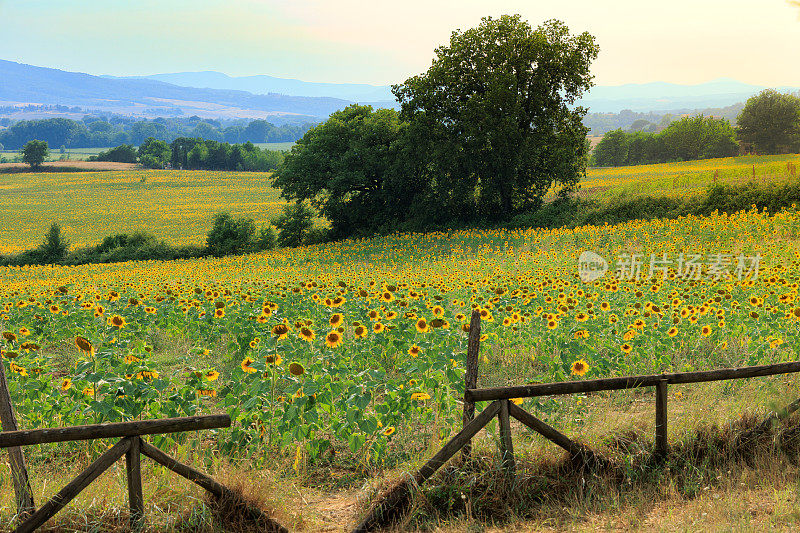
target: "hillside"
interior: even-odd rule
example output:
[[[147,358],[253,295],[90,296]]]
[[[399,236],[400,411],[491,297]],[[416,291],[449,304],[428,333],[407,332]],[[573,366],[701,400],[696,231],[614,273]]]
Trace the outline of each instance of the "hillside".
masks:
[[[0,60],[0,105],[27,104],[56,104],[81,107],[88,110],[147,117],[168,115],[195,115],[209,117],[241,117],[254,118],[277,117],[299,121],[319,120],[336,110],[349,105],[350,101],[328,97],[310,97],[269,94],[257,95],[243,91],[185,87],[150,79],[113,79],[28,65]]]

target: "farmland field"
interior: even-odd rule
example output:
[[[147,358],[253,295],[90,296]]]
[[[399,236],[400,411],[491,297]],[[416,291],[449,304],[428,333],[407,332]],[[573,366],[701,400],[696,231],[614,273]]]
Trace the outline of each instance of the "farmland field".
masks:
[[[225,471],[219,460],[253,472],[275,471],[301,484],[347,483],[399,469],[406,470],[430,454],[460,426],[467,322],[474,308],[483,314],[479,385],[487,386],[773,363],[798,359],[800,251],[800,217],[795,212],[740,214],[630,222],[622,225],[549,230],[481,230],[399,235],[223,258],[60,267],[0,267],[0,347],[21,428],[30,428],[224,412],[233,418],[232,428],[196,435],[152,439],[156,445]],[[258,218],[265,209],[252,183],[277,201],[265,175],[166,171],[40,175],[26,185],[48,191],[63,217],[72,206],[91,220],[102,219],[95,241],[120,222],[101,216],[140,216],[156,225],[161,211],[186,214],[193,225],[171,227],[176,242],[205,232],[209,223],[190,204],[214,196],[207,213],[224,209]],[[676,260],[679,254],[699,254],[708,267],[698,279],[680,278],[675,271],[640,280],[606,278],[584,285],[577,276],[577,255],[591,249],[612,262],[621,254],[643,254],[642,274],[648,274],[650,253]],[[637,399],[578,398],[524,400],[523,406],[563,430],[603,442],[594,427],[611,412],[635,417]],[[719,406],[745,397],[748,410],[765,410],[797,388],[795,378],[731,385],[709,397],[691,396],[706,420],[729,414]],[[96,457],[99,447],[88,444],[43,445],[30,453],[35,469],[56,451],[65,457]],[[0,521],[14,511],[9,475],[0,479]],[[759,275],[738,270],[737,258],[760,258]],[[136,206],[116,206],[108,198],[122,199],[125,191],[143,195]],[[37,494],[54,494],[52,479],[36,480]],[[3,209],[18,209],[24,195],[19,195]],[[56,187],[66,187],[67,199],[55,198]],[[252,212],[233,208],[252,204]],[[31,202],[27,216],[37,216]]]
[[[0,226],[0,254],[18,252],[38,244],[50,223],[57,220],[74,246],[96,244],[109,234],[141,230],[147,231],[172,244],[203,244],[214,213],[228,211],[237,216],[249,216],[261,225],[278,214],[283,203],[277,191],[271,187],[269,173],[160,170],[131,170],[133,171],[0,174],[0,206],[8,223]]]
[[[219,447],[231,451],[247,441],[251,446],[276,445],[313,459],[332,446],[343,445],[363,464],[408,458],[401,449],[387,455],[393,433],[450,432],[459,418],[456,397],[461,389],[466,322],[474,307],[484,314],[485,382],[564,380],[575,374],[575,360],[586,365],[579,375],[590,377],[796,360],[798,345],[788,341],[797,335],[800,312],[796,299],[798,270],[796,249],[800,220],[795,214],[766,215],[753,213],[553,231],[481,232],[397,236],[222,259],[0,270],[5,356],[23,427],[82,423],[227,410],[236,422],[232,430],[220,434]],[[623,252],[670,254],[686,253],[762,255],[761,274],[734,278],[683,280],[672,276],[635,281],[604,279],[585,286],[576,279],[576,255],[587,248],[612,258]]]
[[[658,196],[687,196],[699,193],[714,182],[730,184],[742,183],[752,179],[760,182],[784,179],[789,176],[787,163],[800,163],[800,154],[769,156],[747,156],[669,163],[587,169],[587,178],[581,181],[582,195],[602,199],[624,194],[631,196],[649,195]]]
[[[278,213],[283,202],[277,191],[271,188],[269,174],[262,173],[162,170],[134,170],[122,172],[92,172],[0,174],[0,208],[14,224],[0,226],[0,253],[15,253],[37,245],[52,221],[62,223],[73,246],[95,244],[108,234],[145,230],[172,244],[202,244],[214,214],[223,211],[251,217],[259,224],[267,222]],[[714,180],[714,173],[719,170],[717,181],[721,183],[740,183],[751,179],[754,164],[757,180],[777,181],[788,178],[787,162],[800,162],[800,155],[783,156],[754,156],[615,168],[590,168],[586,179],[582,181],[580,195],[601,199],[621,195],[688,195],[700,193]]]

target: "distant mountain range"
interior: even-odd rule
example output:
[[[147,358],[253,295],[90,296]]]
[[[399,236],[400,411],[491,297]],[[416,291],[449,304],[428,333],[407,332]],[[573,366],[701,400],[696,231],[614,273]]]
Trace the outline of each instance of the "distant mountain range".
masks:
[[[397,107],[388,85],[314,83],[263,75],[255,76],[233,77],[217,72],[183,72],[133,77],[96,76],[28,65],[0,60],[0,106],[24,104],[58,104],[66,106],[80,106],[84,112],[88,110],[146,117],[176,115],[218,118],[266,118],[277,123],[322,120],[332,112],[355,102],[371,104],[376,107]],[[625,109],[641,112],[654,111],[659,112],[724,107],[744,100],[766,87],[747,84],[730,79],[721,78],[707,83],[692,85],[682,85],[662,82],[595,87],[579,102],[593,113],[615,113]],[[783,91],[795,91],[797,87],[777,87]]]

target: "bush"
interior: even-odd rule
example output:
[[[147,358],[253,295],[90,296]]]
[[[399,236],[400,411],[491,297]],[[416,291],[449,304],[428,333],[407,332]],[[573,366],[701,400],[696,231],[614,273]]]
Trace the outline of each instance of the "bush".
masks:
[[[131,145],[121,145],[114,148],[101,152],[96,156],[91,156],[88,160],[95,161],[104,161],[126,163],[137,163],[138,154],[136,148]]]
[[[270,250],[275,248],[277,241],[275,232],[270,225],[263,225],[255,242],[255,251],[261,251]]]
[[[255,224],[251,218],[241,218],[235,219],[228,213],[220,213],[215,216],[211,231],[207,235],[207,249],[210,254],[219,257],[226,255],[247,253],[255,250]]]
[[[300,202],[284,205],[283,212],[273,223],[279,230],[277,241],[281,247],[295,247],[304,244],[313,224],[314,213],[312,209]]]

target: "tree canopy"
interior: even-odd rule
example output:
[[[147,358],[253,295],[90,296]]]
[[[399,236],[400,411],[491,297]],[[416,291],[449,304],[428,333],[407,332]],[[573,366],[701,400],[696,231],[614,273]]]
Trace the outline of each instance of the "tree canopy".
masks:
[[[449,45],[436,48],[436,58],[427,72],[392,88],[402,108],[402,118],[421,121],[427,126],[429,161],[435,165],[436,177],[444,195],[461,194],[459,201],[490,216],[504,218],[519,210],[538,206],[546,192],[556,183],[571,189],[584,174],[588,150],[585,143],[587,130],[581,121],[587,110],[572,105],[592,84],[590,66],[600,50],[589,33],[572,36],[564,23],[552,19],[535,29],[517,15],[497,18],[484,17],[478,27],[452,33]]]
[[[774,90],[768,89],[748,99],[737,120],[739,131],[739,136],[743,141],[752,145],[756,152],[764,154],[771,154],[791,152],[800,150],[800,98],[789,94],[781,94]]]
[[[333,113],[326,122],[308,131],[296,144],[273,180],[286,199],[309,202],[331,223],[331,237],[358,236],[399,229],[424,229],[436,226],[511,218],[516,212],[540,205],[545,194],[555,185],[570,191],[584,174],[588,155],[586,129],[581,122],[586,110],[573,104],[592,83],[589,68],[599,49],[589,33],[573,36],[562,22],[550,21],[534,30],[518,16],[504,16],[498,19],[484,18],[477,28],[452,33],[449,45],[438,48],[431,69],[392,88],[401,105],[401,112],[355,105]]]
[[[22,157],[23,162],[27,163],[34,169],[38,169],[49,155],[49,147],[47,141],[32,140],[27,142],[20,152]]]

